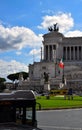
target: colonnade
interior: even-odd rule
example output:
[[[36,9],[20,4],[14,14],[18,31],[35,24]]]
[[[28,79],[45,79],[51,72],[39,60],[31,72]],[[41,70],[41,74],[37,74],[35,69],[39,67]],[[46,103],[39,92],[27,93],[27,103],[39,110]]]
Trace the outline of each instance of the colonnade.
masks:
[[[50,61],[54,60],[54,59],[56,56],[56,45],[45,45],[44,48],[44,59]]]
[[[82,46],[64,46],[63,49],[63,56],[64,60],[68,61],[66,60],[68,60],[72,61],[70,60],[82,60]]]
[[[64,60],[69,61],[70,61],[73,60],[71,61],[75,60],[79,60],[77,61],[82,60],[82,46],[78,46],[80,45],[76,46],[64,46],[63,49],[63,56]],[[44,48],[44,60],[51,61],[53,61],[56,57],[57,56],[56,53],[57,52],[56,49],[57,51],[56,45],[45,45]],[[59,51],[58,53],[60,53]]]

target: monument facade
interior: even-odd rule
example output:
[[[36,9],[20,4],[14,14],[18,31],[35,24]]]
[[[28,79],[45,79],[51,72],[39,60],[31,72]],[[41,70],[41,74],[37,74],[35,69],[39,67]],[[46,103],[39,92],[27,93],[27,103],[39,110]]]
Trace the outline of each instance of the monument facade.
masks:
[[[43,35],[43,52],[41,52],[41,61],[39,62],[34,62],[33,64],[29,64],[29,81],[31,82],[31,86],[39,86],[37,87],[43,86],[44,82],[44,73],[48,73],[49,75],[49,80],[51,89],[52,88],[58,88],[62,82],[62,76],[64,73],[64,78],[66,87],[74,87],[78,89],[78,88],[82,88],[82,37],[66,37],[62,34],[59,31],[59,30],[55,24],[54,26],[54,30],[51,26],[49,29],[49,31],[48,33]],[[59,68],[59,63],[61,59],[63,59],[64,65],[64,70],[63,70]],[[42,58],[42,54],[44,54],[43,56],[43,60]]]

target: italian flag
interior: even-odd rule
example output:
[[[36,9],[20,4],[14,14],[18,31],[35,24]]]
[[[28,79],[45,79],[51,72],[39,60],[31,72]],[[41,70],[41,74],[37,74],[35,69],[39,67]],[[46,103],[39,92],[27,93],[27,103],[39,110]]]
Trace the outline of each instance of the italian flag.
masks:
[[[64,68],[64,64],[61,58],[59,65],[59,66],[62,70]]]

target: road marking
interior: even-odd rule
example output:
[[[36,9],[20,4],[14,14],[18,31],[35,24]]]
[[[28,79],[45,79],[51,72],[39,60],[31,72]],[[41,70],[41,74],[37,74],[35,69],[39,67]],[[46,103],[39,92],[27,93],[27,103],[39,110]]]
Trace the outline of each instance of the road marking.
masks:
[[[82,130],[82,128],[77,128],[69,127],[65,127],[59,126],[61,127],[57,126],[49,126],[43,125],[39,125],[38,128],[51,128],[61,130]]]

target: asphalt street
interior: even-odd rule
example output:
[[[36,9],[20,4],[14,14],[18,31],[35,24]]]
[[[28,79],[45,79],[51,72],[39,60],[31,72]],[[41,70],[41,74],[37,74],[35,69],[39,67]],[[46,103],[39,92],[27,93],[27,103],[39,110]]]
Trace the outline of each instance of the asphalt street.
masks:
[[[38,123],[38,127],[42,129],[43,130],[82,130],[82,109],[64,109],[62,110],[51,110],[45,111],[47,110],[41,111],[37,111],[37,117]]]

